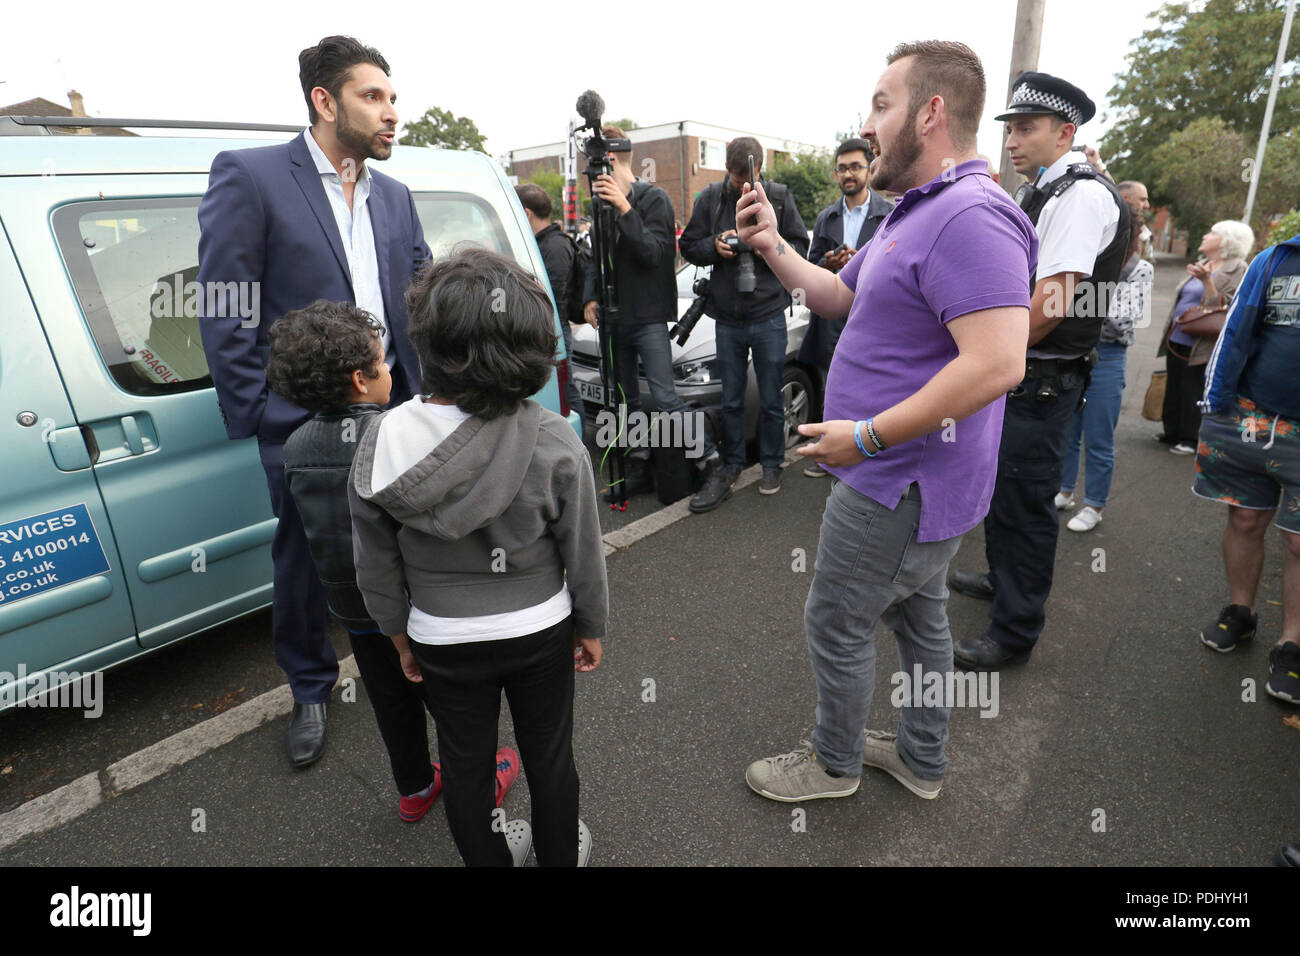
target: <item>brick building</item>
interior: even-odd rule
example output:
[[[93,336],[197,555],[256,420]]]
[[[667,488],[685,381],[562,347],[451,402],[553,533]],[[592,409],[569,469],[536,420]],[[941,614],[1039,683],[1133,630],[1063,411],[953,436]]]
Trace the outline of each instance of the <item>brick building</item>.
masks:
[[[768,170],[777,157],[825,148],[797,141],[690,121],[682,121],[626,131],[633,145],[632,164],[637,175],[655,183],[667,192],[673,204],[675,216],[683,226],[688,222],[697,194],[707,186],[725,177],[725,149],[727,142],[741,136],[753,136],[764,148],[764,170]],[[560,141],[539,146],[508,151],[506,158],[508,172],[522,182],[543,168],[563,174],[568,143]],[[586,159],[579,154],[578,172],[581,196],[588,197],[585,178],[581,175]]]

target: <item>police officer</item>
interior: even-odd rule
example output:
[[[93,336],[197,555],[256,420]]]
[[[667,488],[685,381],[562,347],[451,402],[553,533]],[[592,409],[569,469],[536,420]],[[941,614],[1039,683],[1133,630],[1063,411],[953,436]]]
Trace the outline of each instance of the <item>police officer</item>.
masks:
[[[1124,261],[1130,233],[1129,209],[1109,179],[1099,175],[1082,151],[1072,148],[1075,131],[1095,114],[1095,105],[1083,91],[1058,77],[1028,71],[1017,77],[1007,112],[995,118],[1006,123],[1006,148],[1017,171],[1029,179],[1015,197],[1037,229],[1040,245],[1031,309],[1025,379],[1007,395],[995,491],[985,523],[987,574],[953,572],[948,584],[962,594],[992,601],[988,631],[954,644],[954,661],[964,669],[986,669],[1027,661],[1044,625],[1044,605],[1051,588],[1059,521],[1055,505],[1071,416],[1081,405],[1109,297]]]
[[[842,142],[837,151],[834,178],[843,195],[817,215],[807,259],[837,274],[871,238],[879,225],[891,213],[894,203],[868,187],[868,169],[872,155],[870,146],[861,138],[851,138]],[[798,361],[821,370],[824,383],[835,347],[846,323],[845,319],[826,319],[813,313],[799,351]],[[824,477],[829,474],[814,461],[802,470],[805,476]]]

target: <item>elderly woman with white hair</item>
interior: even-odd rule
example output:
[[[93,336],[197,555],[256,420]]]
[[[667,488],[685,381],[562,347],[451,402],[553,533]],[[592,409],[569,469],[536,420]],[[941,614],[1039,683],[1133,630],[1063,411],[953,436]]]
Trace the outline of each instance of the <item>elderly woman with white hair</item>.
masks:
[[[1187,266],[1188,275],[1175,291],[1175,299],[1157,355],[1166,357],[1167,373],[1163,415],[1164,432],[1156,439],[1172,446],[1170,452],[1189,456],[1196,452],[1201,413],[1197,404],[1203,394],[1205,369],[1215,344],[1215,335],[1195,337],[1180,329],[1175,323],[1197,305],[1212,308],[1230,302],[1246,271],[1246,260],[1254,245],[1254,232],[1241,221],[1224,220],[1214,224],[1203,237],[1199,247],[1201,259]]]

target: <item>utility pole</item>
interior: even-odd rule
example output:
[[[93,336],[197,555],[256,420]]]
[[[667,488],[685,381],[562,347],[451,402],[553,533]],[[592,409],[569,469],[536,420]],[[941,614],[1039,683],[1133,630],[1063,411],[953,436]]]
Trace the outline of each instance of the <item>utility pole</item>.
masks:
[[[1015,79],[1023,72],[1037,70],[1042,35],[1045,0],[1017,0],[1016,18],[1006,98],[998,105],[998,113],[1009,101]],[[1005,136],[1004,132],[999,166],[1000,172],[1000,184],[1009,194],[1014,196],[1021,182],[1021,177],[1015,170],[1005,149]]]
[[[1245,208],[1242,221],[1249,225],[1251,220],[1259,180],[1261,175],[1280,76],[1285,61],[1289,35],[1291,29],[1295,7],[1295,0],[1288,0],[1279,46],[1254,163],[1252,168]]]

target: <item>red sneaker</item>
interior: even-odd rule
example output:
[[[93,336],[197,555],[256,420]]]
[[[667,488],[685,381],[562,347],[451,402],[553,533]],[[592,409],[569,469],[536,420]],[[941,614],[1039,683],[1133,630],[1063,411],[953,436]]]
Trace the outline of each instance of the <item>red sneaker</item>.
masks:
[[[434,779],[432,787],[427,796],[402,796],[399,803],[399,817],[406,822],[417,822],[425,815],[442,791],[442,777],[439,763],[431,762],[434,772]]]
[[[505,797],[519,776],[521,767],[519,755],[513,748],[505,747],[496,752],[496,806],[501,807]]]

